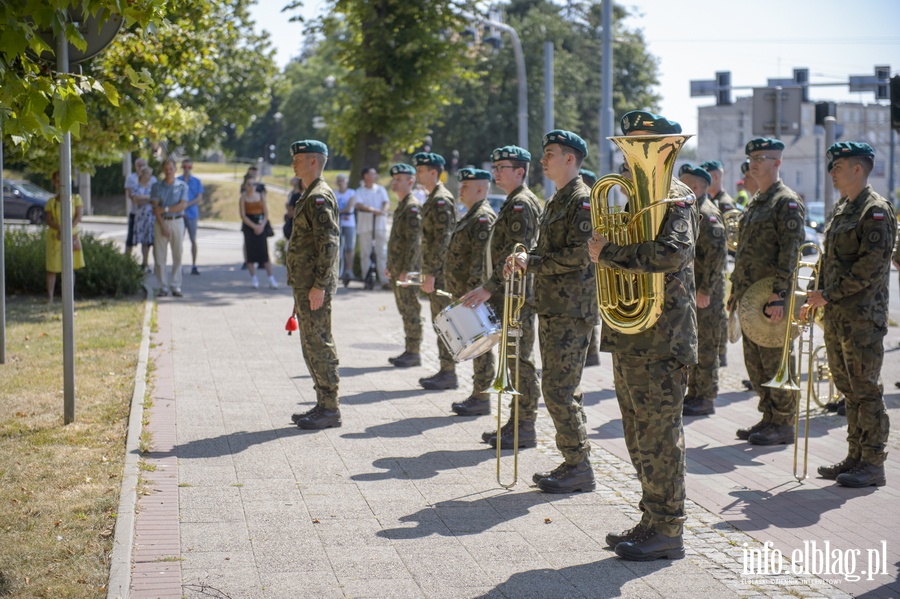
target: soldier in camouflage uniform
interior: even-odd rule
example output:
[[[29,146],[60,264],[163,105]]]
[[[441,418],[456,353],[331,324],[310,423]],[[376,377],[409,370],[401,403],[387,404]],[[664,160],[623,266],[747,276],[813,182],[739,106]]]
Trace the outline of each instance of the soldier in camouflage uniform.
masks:
[[[292,415],[292,420],[302,429],[321,429],[341,426],[338,392],[339,378],[337,353],[331,330],[331,298],[337,287],[339,260],[340,230],[339,212],[335,195],[322,177],[328,154],[328,148],[324,143],[314,140],[302,140],[291,145],[295,176],[310,184],[295,206],[293,228],[286,255],[288,283],[293,289],[294,311],[297,315],[303,355],[316,391],[317,405],[309,411]]]
[[[404,368],[421,365],[420,349],[422,337],[421,305],[419,301],[417,288],[401,284],[406,282],[408,273],[420,271],[422,230],[421,223],[421,206],[411,192],[415,185],[415,168],[407,164],[395,164],[390,170],[392,191],[401,199],[394,214],[387,249],[387,263],[385,273],[386,278],[393,283],[394,297],[403,322],[405,337],[405,348],[403,353],[398,356],[389,358],[389,362],[396,367]]]
[[[885,450],[889,432],[889,419],[886,413],[880,376],[884,355],[883,339],[887,331],[888,319],[890,260],[896,237],[897,221],[891,204],[872,190],[867,180],[874,164],[874,150],[867,143],[839,142],[830,147],[827,153],[827,166],[835,187],[842,196],[827,227],[823,255],[820,260],[819,290],[810,292],[806,308],[824,306],[825,341],[830,369],[836,386],[846,397],[848,456],[837,464],[818,468],[819,476],[849,487],[881,486],[885,484]]]
[[[750,161],[749,173],[760,189],[741,218],[739,241],[731,278],[732,286],[728,304],[728,310],[734,310],[749,287],[761,279],[774,276],[772,292],[764,309],[772,323],[785,319],[785,301],[792,284],[800,247],[804,239],[805,209],[801,199],[780,180],[779,173],[784,145],[781,141],[767,138],[758,138],[750,141],[745,148]],[[763,413],[762,420],[751,427],[737,430],[738,438],[759,445],[792,443],[794,436],[795,392],[762,386],[774,377],[781,363],[782,349],[761,347],[749,339],[745,333],[743,337],[744,360],[752,387],[760,396],[759,411]]]
[[[728,211],[736,209],[737,205],[736,201],[725,191],[723,186],[724,168],[721,162],[717,160],[711,160],[702,163],[700,167],[706,170],[711,175],[711,182],[707,193],[720,213],[719,222],[725,223],[721,218]],[[728,341],[727,318],[722,318],[721,325],[719,351],[719,368],[727,366],[727,353]],[[701,221],[701,237],[703,225]],[[701,330],[704,325],[700,324]],[[703,359],[701,350],[701,360]]]
[[[688,389],[684,401],[683,416],[709,415],[715,413],[714,401],[718,393],[718,360],[721,353],[722,331],[727,325],[724,302],[726,247],[725,229],[721,213],[707,193],[712,178],[708,170],[686,163],[679,170],[680,180],[691,189],[696,198],[700,219],[695,248],[694,270],[696,293],[698,337],[698,363],[688,367],[687,381]]]
[[[604,323],[601,338],[601,351],[612,352],[615,387],[622,415],[626,445],[642,487],[641,522],[631,530],[607,535],[606,542],[619,556],[629,560],[678,559],[684,556],[683,533],[685,490],[685,451],[682,414],[687,367],[697,362],[697,330],[693,262],[698,223],[696,203],[674,202],[669,205],[655,240],[620,246],[596,232],[589,244],[590,258],[604,268],[622,269],[630,273],[665,273],[664,305],[660,317],[652,328],[636,333],[621,332]],[[674,135],[682,132],[679,124],[646,111],[632,111],[621,117],[624,135]],[[674,199],[691,196],[691,190],[673,178],[668,196]]]
[[[591,234],[589,190],[577,173],[588,150],[583,139],[571,132],[555,129],[544,136],[542,166],[546,175],[557,186],[557,191],[546,205],[540,223],[537,244],[530,252],[516,254],[514,261],[508,261],[504,270],[520,269],[534,275],[534,291],[543,369],[541,382],[544,401],[556,427],[556,443],[565,461],[553,471],[535,473],[533,479],[542,491],[554,493],[594,490],[595,478],[589,461],[590,447],[586,431],[582,392],[579,388],[592,328],[597,324],[597,310],[594,268],[590,263],[586,243]]]
[[[467,292],[482,285],[486,279],[486,253],[496,215],[487,200],[491,182],[491,173],[481,169],[463,168],[458,171],[459,189],[459,200],[468,211],[456,224],[445,257],[443,270],[446,283],[446,290],[459,299]],[[473,363],[474,375],[473,390],[470,396],[462,402],[454,402],[451,407],[452,411],[462,416],[490,415],[490,394],[486,391],[491,388],[495,374],[493,351],[489,351],[474,358]]]
[[[504,262],[513,253],[516,243],[530,249],[535,245],[542,208],[539,199],[528,189],[527,182],[531,153],[517,146],[506,146],[494,150],[491,155],[495,184],[508,194],[494,223],[488,255],[492,270],[484,284],[463,296],[462,301],[473,309],[487,300],[498,316],[502,319],[505,290]],[[525,277],[525,303],[520,310],[521,335],[519,339],[519,379],[516,388],[521,394],[518,398],[519,412],[519,447],[536,447],[535,424],[540,393],[540,386],[533,358],[535,336],[534,313],[533,274]],[[514,440],[514,424],[511,410],[509,420],[501,429],[501,449],[512,449]],[[495,448],[497,441],[497,430],[493,429],[482,433],[482,439]],[[510,381],[514,381],[515,360],[511,357],[508,362]]]
[[[429,295],[432,322],[444,308],[450,304],[450,299],[433,292],[444,287],[443,269],[445,256],[456,221],[456,211],[453,196],[439,180],[445,161],[442,156],[432,153],[420,152],[413,156],[417,180],[429,193],[422,209],[422,268],[423,280],[422,291]],[[437,343],[440,363],[440,371],[434,375],[418,379],[422,388],[440,390],[457,388],[458,384],[455,369],[455,361],[448,349],[439,338]]]

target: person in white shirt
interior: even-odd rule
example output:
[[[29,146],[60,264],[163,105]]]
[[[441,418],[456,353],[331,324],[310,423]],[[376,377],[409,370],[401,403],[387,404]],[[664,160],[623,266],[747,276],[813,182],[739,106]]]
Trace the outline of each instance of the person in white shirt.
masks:
[[[369,258],[374,237],[377,271],[383,289],[391,289],[389,283],[383,280],[383,274],[386,268],[387,246],[387,217],[389,206],[389,197],[385,188],[376,183],[378,176],[377,168],[367,167],[362,170],[361,176],[363,185],[356,190],[357,232],[363,275],[367,271]]]

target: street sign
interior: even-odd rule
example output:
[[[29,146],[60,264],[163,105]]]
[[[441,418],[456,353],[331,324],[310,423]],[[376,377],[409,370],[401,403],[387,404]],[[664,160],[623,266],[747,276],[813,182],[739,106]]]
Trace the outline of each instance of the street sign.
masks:
[[[803,92],[801,87],[777,88],[770,88],[754,88],[753,101],[753,134],[760,136],[772,136],[779,137],[786,134],[799,135],[801,122],[801,108]]]

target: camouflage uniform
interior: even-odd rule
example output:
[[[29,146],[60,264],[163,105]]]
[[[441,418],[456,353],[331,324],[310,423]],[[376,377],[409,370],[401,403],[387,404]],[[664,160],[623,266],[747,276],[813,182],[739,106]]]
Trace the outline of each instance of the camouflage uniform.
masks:
[[[836,386],[845,396],[848,427],[849,456],[870,464],[883,465],[889,430],[889,419],[886,413],[880,376],[884,353],[883,340],[887,330],[891,254],[896,237],[897,222],[892,205],[867,186],[856,199],[842,198],[827,227],[824,254],[821,260],[820,287],[827,302],[824,308],[825,341],[830,369]]]
[[[538,226],[542,211],[538,198],[524,185],[511,192],[505,201],[494,224],[490,245],[490,253],[493,269],[490,276],[483,286],[492,296],[489,301],[498,316],[502,318],[505,281],[503,274],[504,264],[508,256],[512,254],[516,243],[522,243],[526,249],[534,247],[538,231]],[[519,404],[519,421],[535,422],[540,394],[540,387],[533,359],[533,351],[535,339],[533,277],[529,270],[525,282],[526,301],[520,312],[521,334],[519,341]],[[510,376],[514,375],[514,359],[508,359]]]
[[[486,278],[486,251],[491,235],[491,227],[497,217],[486,200],[481,200],[471,207],[456,225],[445,256],[443,273],[445,277],[447,290],[457,299],[469,291],[482,285]],[[495,374],[493,351],[489,351],[473,359],[474,377],[473,394],[483,393],[492,386]]]
[[[421,257],[422,219],[420,212],[421,206],[412,194],[408,194],[399,204],[394,214],[388,244],[387,268],[392,280],[396,283],[402,273],[415,272],[420,270]],[[421,305],[418,298],[418,288],[410,286],[402,286],[394,284],[393,288],[395,300],[403,322],[405,337],[405,351],[412,354],[419,354],[423,334],[421,315]]]
[[[697,309],[698,349],[698,363],[688,368],[688,396],[706,400],[714,400],[718,393],[718,370],[722,327],[727,327],[724,303],[726,248],[725,229],[720,211],[707,196],[699,200],[700,223],[696,242],[694,266],[695,280],[697,293],[711,296],[709,307]]]
[[[731,280],[733,296],[739,301],[748,288],[755,282],[764,278],[774,276],[773,292],[787,292],[791,286],[800,246],[803,242],[805,209],[798,195],[778,180],[767,190],[756,195],[740,219],[740,233]],[[751,341],[744,334],[743,339],[744,358],[750,381],[760,398],[758,409],[763,413],[763,421],[775,425],[793,425],[796,402],[793,392],[769,388],[762,385],[774,377],[781,362],[782,348],[764,348]]]
[[[338,277],[340,234],[339,210],[333,192],[323,179],[317,178],[307,189],[296,205],[292,232],[286,255],[288,283],[293,289],[294,300],[298,311],[299,330],[303,355],[314,384],[318,405],[326,409],[335,409],[339,408],[338,389],[339,381],[337,353],[331,330],[331,298],[335,291]],[[316,311],[310,310],[308,294],[312,288],[323,289],[325,293],[323,305]]]
[[[723,189],[713,198],[714,204],[721,213],[719,221],[725,224],[722,218],[727,211],[735,209],[737,204],[735,200]],[[719,355],[725,357],[727,353],[728,342],[728,333],[727,316],[721,321],[720,328]],[[698,323],[698,326],[702,329],[704,325]],[[701,355],[700,359],[702,360],[702,355],[703,349],[700,350]],[[698,285],[698,291],[701,286]],[[724,363],[719,365],[724,366]]]
[[[731,196],[723,189],[712,199],[714,204],[723,215],[727,211],[735,208],[735,202]]]
[[[556,192],[546,206],[540,221],[537,245],[529,255],[527,270],[534,275],[535,310],[539,317],[538,330],[543,368],[541,387],[545,403],[556,427],[556,443],[568,465],[581,464],[590,454],[590,444],[587,437],[583,407],[583,394],[579,388],[592,327],[598,322],[596,296],[595,269],[588,254],[587,243],[592,234],[589,198],[590,190],[579,176]]]
[[[685,490],[685,450],[682,416],[687,366],[697,363],[697,327],[693,264],[698,225],[698,212],[695,205],[670,204],[656,240],[624,246],[608,243],[599,254],[599,265],[644,273],[665,272],[665,301],[660,318],[653,327],[636,334],[621,333],[603,323],[600,351],[612,351],[615,387],[623,420],[625,442],[642,487],[641,524],[667,536],[679,536],[683,529]],[[679,181],[673,180],[669,197],[683,197],[692,191]]]
[[[424,275],[435,276],[435,289],[442,289],[444,284],[443,273],[444,259],[456,221],[456,211],[453,197],[443,184],[439,182],[430,194],[422,208],[422,271]],[[455,361],[446,346],[438,339],[438,348],[441,371],[455,372]],[[432,292],[429,296],[432,322],[451,300]]]

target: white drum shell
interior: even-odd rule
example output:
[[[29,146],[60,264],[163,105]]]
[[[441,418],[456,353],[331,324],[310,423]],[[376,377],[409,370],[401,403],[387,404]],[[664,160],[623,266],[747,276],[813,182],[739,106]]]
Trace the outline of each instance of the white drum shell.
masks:
[[[471,359],[487,352],[498,343],[501,335],[501,326],[493,310],[486,304],[482,304],[473,309],[463,305],[457,301],[444,308],[435,319],[434,324],[435,330],[449,350],[455,361],[459,362]]]

